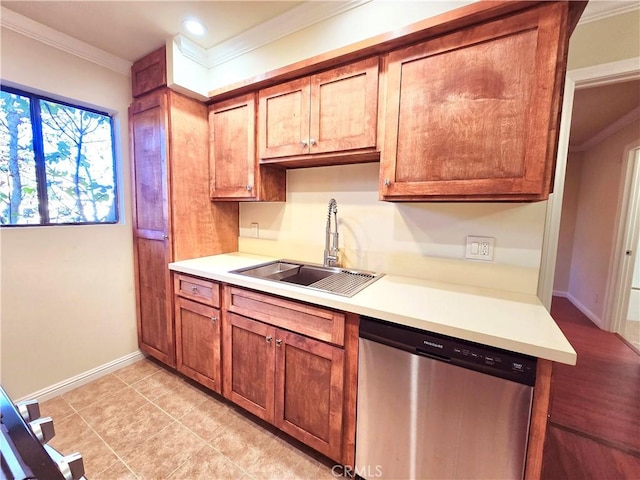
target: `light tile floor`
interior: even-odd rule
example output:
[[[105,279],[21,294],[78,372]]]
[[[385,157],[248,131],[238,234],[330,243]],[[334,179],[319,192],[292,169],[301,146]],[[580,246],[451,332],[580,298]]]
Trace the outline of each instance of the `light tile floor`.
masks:
[[[240,479],[245,480],[284,479],[334,479],[340,474],[332,472],[332,462],[281,433],[276,429],[234,406],[227,401],[153,361],[145,359],[41,404],[42,415],[53,417],[56,435],[49,443],[65,455],[78,451],[82,454],[87,478],[91,480],[142,479]]]

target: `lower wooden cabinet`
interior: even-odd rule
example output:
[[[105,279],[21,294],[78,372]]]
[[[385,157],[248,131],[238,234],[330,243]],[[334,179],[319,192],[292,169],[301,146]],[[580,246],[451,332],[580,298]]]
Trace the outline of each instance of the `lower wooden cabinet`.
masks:
[[[341,461],[345,353],[344,349],[238,315],[229,313],[225,336],[224,395],[232,401],[332,459]]]
[[[271,326],[229,312],[225,318],[223,341],[225,345],[224,354],[223,391],[224,396],[243,408],[270,423],[274,423],[274,404],[275,398],[274,391],[275,353],[274,344],[275,328]]]
[[[179,372],[227,398],[234,403],[337,462],[352,467],[355,457],[355,420],[357,373],[358,316],[223,284],[206,279],[174,272],[173,276],[175,344],[176,367]]]
[[[329,457],[341,461],[344,375],[345,353],[343,349],[293,333],[276,329],[275,343],[276,357],[275,382],[275,425],[283,431]]]
[[[178,274],[174,275],[175,309],[176,353],[176,367],[181,373],[216,392],[221,394],[221,317],[219,308],[218,283]]]

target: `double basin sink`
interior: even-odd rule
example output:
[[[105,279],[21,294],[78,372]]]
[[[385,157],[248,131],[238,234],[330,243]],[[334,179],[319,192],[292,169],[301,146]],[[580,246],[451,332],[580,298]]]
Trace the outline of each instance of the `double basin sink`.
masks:
[[[279,260],[255,266],[239,269],[229,272],[251,277],[292,284],[325,292],[351,297],[381,277],[383,274],[311,264],[302,263],[288,260]]]

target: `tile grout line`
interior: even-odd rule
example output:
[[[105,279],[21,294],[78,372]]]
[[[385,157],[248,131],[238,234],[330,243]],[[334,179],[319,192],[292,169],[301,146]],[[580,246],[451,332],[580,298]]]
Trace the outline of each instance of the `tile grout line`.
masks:
[[[79,417],[88,427],[96,436],[101,441],[105,444],[105,445],[128,470],[137,478],[140,477],[134,473],[128,465],[103,437],[88,423],[82,415],[78,412]],[[96,473],[95,476],[98,476],[106,471],[113,466],[117,462],[114,462],[106,468],[101,471]]]
[[[254,478],[240,465],[228,457],[214,445],[208,440],[204,438],[197,433],[193,431],[190,427],[184,424],[179,420],[177,420],[180,424],[190,432],[205,442],[205,448],[208,446],[221,455],[233,465],[243,472],[243,474],[248,476],[250,480]],[[218,402],[220,401],[212,397],[208,397]],[[182,418],[187,415],[185,413],[181,418]],[[207,400],[206,398],[202,403],[206,402]],[[190,410],[190,411],[195,409],[195,407]]]
[[[76,407],[62,395],[60,397],[64,400],[79,417],[96,436],[115,456],[125,467],[133,475],[137,478],[140,478],[130,467],[127,463],[111,446],[86,420],[81,412],[82,410],[86,409],[99,402],[101,400],[97,400],[80,409]],[[157,371],[138,379],[134,382],[130,383],[121,378],[114,372],[110,374],[115,377],[124,384],[124,387],[119,390],[130,388],[142,397],[147,402],[152,404],[158,408],[152,401],[133,387],[134,384],[142,381],[158,373]],[[116,460],[102,471],[96,473],[95,477],[103,473],[116,464]],[[145,406],[144,404],[139,407],[130,413],[135,413]],[[118,391],[111,393],[111,395],[117,395]]]
[[[269,442],[282,442],[289,445],[299,455],[294,455],[293,461],[289,469],[294,472],[299,469],[308,460],[319,468],[323,465],[316,458],[292,444],[276,432],[265,430],[271,434],[259,447],[261,451],[260,455],[247,465],[240,465],[226,455],[210,441],[200,435],[182,422],[185,418],[199,406],[208,401],[212,401],[224,408],[228,408],[256,427],[263,428],[260,424],[254,421],[251,417],[244,415],[244,411],[235,411],[232,405],[227,405],[222,401],[209,393],[191,384],[175,372],[157,368],[152,372],[134,381],[127,381],[119,376],[115,372],[111,373],[123,386],[109,395],[117,395],[123,392],[125,388],[129,388],[144,399],[144,403],[136,409],[132,411],[134,414],[146,406],[151,405],[159,410],[171,420],[169,424],[155,434],[146,439],[145,442],[162,434],[165,430],[173,425],[177,425],[196,437],[204,443],[203,447],[190,455],[167,474],[165,478],[169,478],[190,461],[198,453],[202,452],[204,448],[209,448],[218,453],[224,460],[237,469],[237,473],[242,475],[243,480],[253,480],[257,478],[249,472],[249,468],[257,463],[262,455],[267,455],[267,451],[264,447],[269,446]],[[175,393],[183,386],[196,389],[203,394],[200,402],[191,405],[188,409],[178,416],[163,408],[157,402],[168,395]],[[86,419],[91,417],[81,412],[98,403],[101,399],[96,400],[81,408],[76,407],[61,394],[60,399],[69,407],[72,413],[63,418],[68,418],[75,413],[89,429],[115,456],[114,462],[94,475],[99,476],[113,467],[119,462],[136,478],[140,478],[127,463],[111,446]],[[180,380],[179,385],[175,385],[175,388],[167,388],[165,392],[152,399],[138,390],[140,383],[159,373],[165,374]],[[221,423],[215,430],[222,428]],[[235,421],[232,417],[231,424]]]

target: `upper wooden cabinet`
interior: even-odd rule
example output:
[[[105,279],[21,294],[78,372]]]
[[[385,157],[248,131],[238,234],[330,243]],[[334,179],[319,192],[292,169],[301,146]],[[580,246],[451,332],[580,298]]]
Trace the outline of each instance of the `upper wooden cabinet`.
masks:
[[[256,93],[245,95],[209,106],[210,178],[210,195],[213,200],[249,200],[284,201],[286,194],[286,172],[281,168],[258,165],[255,139]]]
[[[214,204],[209,200],[208,136],[207,107],[199,102],[164,88],[139,97],[129,106],[129,117],[132,169],[132,222],[134,242],[134,257],[136,278],[138,343],[141,350],[171,366],[176,364],[172,287],[168,263],[175,261],[237,250],[238,203]]]
[[[167,85],[166,68],[166,49],[164,46],[157,50],[137,61],[133,63],[131,69],[132,95],[134,98],[149,92],[153,90]]]
[[[261,163],[279,163],[290,167],[323,165],[378,160],[376,148],[379,58],[374,57],[259,91],[258,140]]]
[[[568,3],[548,3],[507,17],[462,29],[388,54],[385,138],[381,158],[380,199],[400,201],[421,200],[540,200],[548,197],[555,160],[559,111],[565,70],[568,35]]]

